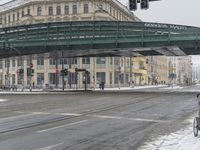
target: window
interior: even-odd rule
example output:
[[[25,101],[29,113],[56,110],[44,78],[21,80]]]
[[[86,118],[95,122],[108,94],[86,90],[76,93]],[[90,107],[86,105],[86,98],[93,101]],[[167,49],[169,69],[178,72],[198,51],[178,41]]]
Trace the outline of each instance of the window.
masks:
[[[69,15],[69,6],[65,6],[65,15]]]
[[[13,14],[13,23],[15,20],[15,14]]]
[[[22,58],[18,58],[17,62],[17,66],[22,68],[22,63],[23,65],[22,61],[23,62]]]
[[[72,8],[72,14],[77,14],[77,5],[73,5]]]
[[[15,59],[12,59],[12,66],[14,69],[15,65]]]
[[[139,69],[145,69],[144,62],[139,62]]]
[[[53,14],[53,7],[51,5],[49,8],[49,15],[52,16]]]
[[[2,17],[0,17],[0,24],[2,24]]]
[[[17,12],[17,20],[19,20],[20,14],[21,13]]]
[[[8,23],[12,22],[11,21],[11,18],[9,14],[8,19]]]
[[[44,73],[37,73],[37,85],[42,85],[44,82]]]
[[[110,57],[110,65],[113,65],[113,59],[114,58]]]
[[[37,58],[37,65],[43,66],[44,64],[44,58],[40,56],[40,57]]]
[[[62,66],[62,62],[64,64],[68,64],[68,59],[66,58],[60,58],[59,61]]]
[[[119,77],[120,73],[117,71],[115,71],[114,78],[114,83],[117,84],[119,83]]]
[[[1,59],[0,61],[0,69],[4,68],[3,67],[3,63]]]
[[[77,58],[72,58],[71,60],[71,64],[77,64]]]
[[[57,6],[56,13],[57,15],[61,15],[61,6]]]
[[[84,13],[88,13],[89,9],[88,11],[88,4],[84,4]]]
[[[104,82],[105,84],[105,72],[97,72],[96,75],[97,83]]]
[[[5,15],[4,20],[4,24],[8,23],[7,22],[7,19]]]
[[[115,57],[114,60],[114,65],[119,66],[120,64],[120,58],[119,57]]]
[[[27,63],[27,67],[30,67],[31,62],[30,58],[27,57],[26,61]]]
[[[82,58],[82,64],[90,64],[90,58],[88,57],[84,58]]]
[[[112,84],[112,73],[110,71],[110,84]]]
[[[76,78],[77,80],[76,73],[72,73],[70,74],[71,78],[71,81],[69,79],[69,84],[71,82],[71,84],[76,84],[77,81]]]
[[[5,68],[9,68],[10,66],[10,61],[11,60],[7,59],[5,61]]]
[[[49,64],[52,65],[56,65],[56,59],[54,58],[50,58],[49,60]]]
[[[115,18],[115,9],[113,9],[113,15]]]
[[[15,84],[15,74],[12,74],[12,84]]]
[[[21,17],[24,17],[24,11],[22,11]]]
[[[42,9],[43,8],[39,7],[37,9],[37,16],[41,16],[42,14]]]
[[[106,61],[105,57],[97,57],[96,60],[96,64],[105,64],[106,62]]]
[[[57,84],[59,80],[58,79],[59,78],[58,75],[55,74],[57,73],[49,73],[49,84],[56,84],[56,78],[57,76]]]
[[[27,11],[27,15],[30,15],[30,9],[28,7]]]

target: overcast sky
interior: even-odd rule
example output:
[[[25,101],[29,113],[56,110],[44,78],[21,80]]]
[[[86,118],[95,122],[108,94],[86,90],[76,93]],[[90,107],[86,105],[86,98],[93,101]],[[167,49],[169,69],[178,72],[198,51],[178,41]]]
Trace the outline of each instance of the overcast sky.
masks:
[[[135,12],[136,15],[144,21],[159,22],[165,23],[180,24],[195,26],[199,26],[200,28],[200,8],[199,10],[200,4],[200,0],[162,0],[160,1],[151,2],[150,4],[150,8],[147,10],[140,10],[140,6],[138,4],[138,10],[136,11]],[[118,0],[121,2],[126,5],[128,2],[128,0]]]

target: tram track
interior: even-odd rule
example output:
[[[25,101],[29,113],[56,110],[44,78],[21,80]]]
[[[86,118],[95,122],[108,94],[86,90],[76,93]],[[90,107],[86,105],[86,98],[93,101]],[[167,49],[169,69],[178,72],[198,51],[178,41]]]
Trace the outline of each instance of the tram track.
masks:
[[[107,111],[116,109],[122,107],[129,106],[127,105],[132,105],[147,101],[163,96],[164,95],[158,95],[156,96],[146,97],[136,101],[130,101],[126,103],[120,104],[118,104],[102,108],[91,110],[87,112],[83,113],[79,116],[72,116],[68,117],[70,116],[65,117],[67,116],[62,116],[51,119],[46,120],[44,121],[40,121],[32,123],[28,123],[22,126],[21,126],[14,128],[1,131],[0,130],[0,134],[3,134],[11,132],[23,130],[35,127],[46,125],[67,120],[75,118],[87,117],[89,115],[95,114]]]

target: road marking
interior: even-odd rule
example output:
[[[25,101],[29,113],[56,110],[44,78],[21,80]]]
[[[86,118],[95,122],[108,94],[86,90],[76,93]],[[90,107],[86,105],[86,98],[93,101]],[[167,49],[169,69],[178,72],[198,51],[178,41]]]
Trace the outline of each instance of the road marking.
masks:
[[[138,118],[129,118],[116,116],[112,116],[100,115],[87,115],[89,116],[98,118],[109,119],[115,119],[122,120],[123,118],[123,120],[138,121],[153,122],[162,123],[166,123],[171,121],[165,120],[160,120],[154,119],[156,120],[152,119]]]
[[[0,102],[4,102],[8,101],[8,99],[0,99]]]
[[[155,120],[157,119],[153,120],[155,119],[151,119],[137,118],[127,118],[130,120],[140,121],[151,122],[164,123],[171,122],[167,120]]]
[[[9,117],[5,118],[0,118],[0,123],[4,121],[10,121],[8,120],[13,121],[13,119],[18,119],[26,117],[34,116],[38,114],[29,113],[31,114],[25,114],[14,116]]]
[[[69,113],[56,113],[54,114],[58,115],[71,116],[81,116],[82,114]]]
[[[43,130],[37,131],[37,133],[41,133],[46,132],[57,129],[65,127],[69,127],[70,126],[79,124],[85,122],[89,121],[87,120],[83,120],[81,121],[80,121],[68,124],[64,125],[51,128],[50,128]]]
[[[113,116],[99,115],[87,115],[89,116],[99,118],[112,119],[123,119],[123,117]]]
[[[65,143],[60,143],[58,144],[52,145],[45,147],[37,149],[34,150],[49,150],[53,148],[57,147]]]

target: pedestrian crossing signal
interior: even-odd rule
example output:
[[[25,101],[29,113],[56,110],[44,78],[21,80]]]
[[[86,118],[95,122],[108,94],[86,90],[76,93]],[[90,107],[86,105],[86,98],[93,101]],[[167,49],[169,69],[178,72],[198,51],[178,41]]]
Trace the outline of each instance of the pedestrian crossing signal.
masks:
[[[66,69],[61,70],[61,76],[67,76],[68,74],[68,69],[64,68]]]

